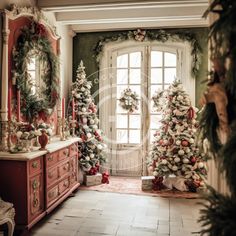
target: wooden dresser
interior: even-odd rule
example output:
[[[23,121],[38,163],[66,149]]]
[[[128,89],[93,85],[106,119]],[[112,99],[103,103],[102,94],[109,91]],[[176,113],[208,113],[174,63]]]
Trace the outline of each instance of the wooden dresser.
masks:
[[[78,138],[74,138],[66,141],[57,141],[47,145],[47,150],[43,151],[36,151],[28,153],[23,153],[13,154],[0,152],[0,195],[4,201],[13,202],[16,212],[15,222],[18,228],[30,228],[43,217],[52,210],[66,198],[76,189],[79,187],[78,178]]]

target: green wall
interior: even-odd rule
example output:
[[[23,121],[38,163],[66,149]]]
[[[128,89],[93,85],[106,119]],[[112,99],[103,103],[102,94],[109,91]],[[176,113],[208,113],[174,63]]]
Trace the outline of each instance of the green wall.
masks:
[[[76,77],[76,70],[80,61],[83,60],[84,64],[86,68],[86,73],[89,80],[94,81],[98,76],[98,65],[95,59],[93,50],[95,46],[100,39],[100,37],[110,37],[121,32],[97,32],[95,33],[79,33],[74,37],[73,42],[73,81]],[[207,67],[208,57],[207,36],[207,32],[208,32],[206,28],[194,28],[190,29],[169,29],[165,31],[170,31],[174,32],[178,31],[182,31],[194,33],[199,41],[203,51],[202,61],[199,72],[196,79],[196,104],[197,106],[200,97],[205,86],[205,84],[200,83],[206,79],[207,71],[208,65]],[[96,92],[100,84],[94,83],[91,92]],[[99,98],[95,98],[97,103],[98,99]]]

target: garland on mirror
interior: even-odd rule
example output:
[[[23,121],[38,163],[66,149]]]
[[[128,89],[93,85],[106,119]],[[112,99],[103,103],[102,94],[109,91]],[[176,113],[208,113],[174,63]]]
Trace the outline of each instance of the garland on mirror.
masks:
[[[213,69],[210,74],[211,78],[208,84],[208,89],[205,93],[201,101],[205,105],[200,123],[201,132],[200,137],[202,141],[208,140],[209,144],[209,151],[214,157],[216,161],[220,163],[221,172],[225,173],[227,183],[230,190],[230,196],[218,192],[209,186],[209,192],[205,197],[206,202],[201,212],[200,221],[203,227],[200,235],[219,236],[236,236],[236,220],[235,216],[236,208],[236,171],[236,153],[235,149],[236,141],[236,52],[236,17],[235,13],[236,9],[236,0],[214,0],[205,14],[213,13],[218,15],[217,19],[210,27],[209,39],[211,55],[211,59],[213,63]]]
[[[123,32],[109,37],[101,37],[101,38],[97,43],[94,49],[96,60],[99,63],[104,46],[108,43],[111,42],[130,40],[134,40],[139,42],[146,41],[159,41],[163,43],[168,41],[169,40],[174,42],[187,41],[190,43],[192,50],[191,49],[192,63],[192,67],[191,72],[193,77],[196,77],[197,73],[198,73],[201,62],[202,50],[200,45],[195,35],[191,33],[187,32],[168,32],[164,30],[159,30],[157,31],[147,30],[138,29],[134,31]]]
[[[16,83],[17,88],[20,89],[22,97],[22,112],[25,116],[27,120],[32,121],[39,113],[43,111],[50,114],[55,106],[59,97],[59,84],[58,69],[59,63],[58,58],[53,51],[51,44],[47,36],[47,33],[44,26],[38,22],[31,21],[30,26],[26,26],[20,29],[21,33],[14,48],[12,53],[14,66],[12,79],[14,85]],[[42,94],[46,97],[43,98],[45,99],[39,98],[37,94],[32,92],[32,84],[33,82],[27,67],[27,65],[31,62],[32,50],[34,53],[44,65],[44,69],[41,78],[45,84]]]

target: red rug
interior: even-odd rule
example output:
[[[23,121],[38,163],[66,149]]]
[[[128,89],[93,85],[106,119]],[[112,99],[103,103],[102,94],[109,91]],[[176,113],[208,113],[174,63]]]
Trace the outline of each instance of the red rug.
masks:
[[[175,190],[166,190],[156,191],[152,190],[148,191],[142,191],[141,186],[141,177],[134,178],[132,177],[118,177],[112,176],[109,178],[110,182],[109,184],[103,184],[95,186],[92,186],[88,187],[83,185],[79,188],[82,190],[88,190],[95,191],[108,192],[121,193],[130,194],[143,195],[154,196],[170,198],[189,198],[187,199],[199,198],[199,194],[197,193],[186,192],[182,192]]]

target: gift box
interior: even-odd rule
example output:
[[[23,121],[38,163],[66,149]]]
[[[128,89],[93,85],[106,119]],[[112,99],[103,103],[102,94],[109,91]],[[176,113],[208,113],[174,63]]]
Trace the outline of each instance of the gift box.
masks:
[[[153,176],[143,176],[141,177],[142,185],[142,189],[143,191],[148,190],[152,190],[153,186],[153,180],[156,178]]]
[[[102,180],[102,174],[100,173],[95,174],[97,175],[85,175],[84,178],[84,184],[87,186],[92,186],[101,184]]]

